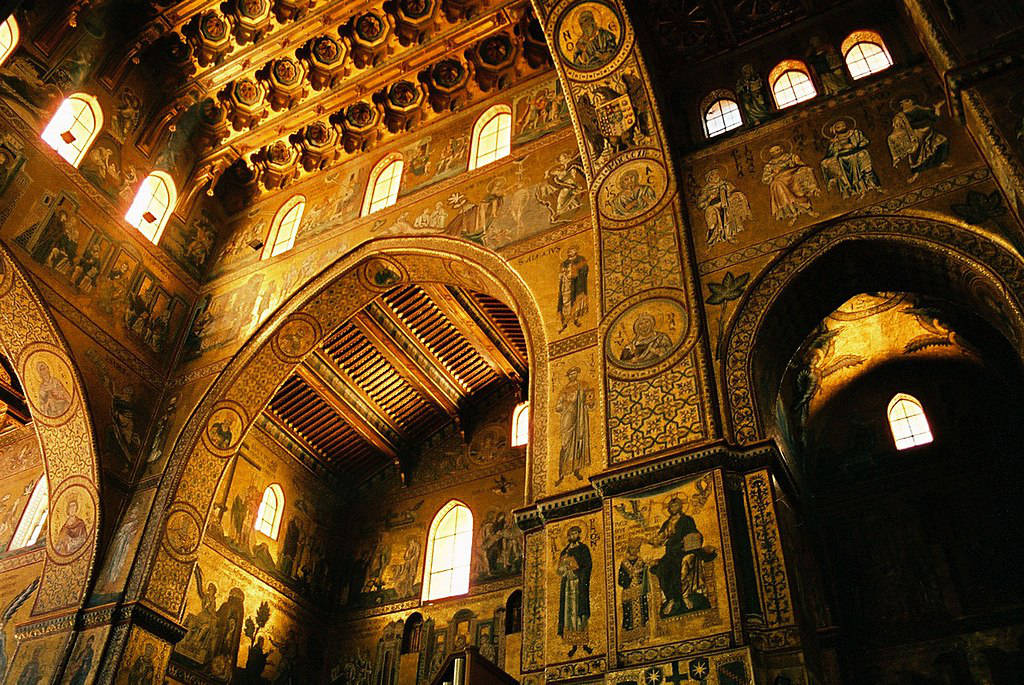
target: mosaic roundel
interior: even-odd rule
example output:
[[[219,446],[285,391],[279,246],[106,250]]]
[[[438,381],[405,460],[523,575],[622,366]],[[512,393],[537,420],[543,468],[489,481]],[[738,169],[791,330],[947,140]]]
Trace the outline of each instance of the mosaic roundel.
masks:
[[[71,367],[62,355],[48,345],[38,344],[30,347],[22,358],[20,375],[33,416],[48,425],[60,425],[69,419],[72,414],[76,399],[76,385]]]
[[[321,335],[321,329],[317,321],[307,314],[300,312],[289,317],[279,328],[272,339],[272,344],[275,354],[284,361],[291,363],[301,360],[313,349]]]
[[[188,561],[198,548],[201,541],[201,524],[198,515],[188,507],[178,504],[168,515],[165,526],[165,534],[163,538],[163,545],[171,556],[181,561]]]
[[[661,296],[647,298],[627,307],[612,320],[605,337],[605,355],[611,365],[626,370],[638,370],[649,369],[670,358],[686,337],[689,324],[689,317],[683,304],[675,298]]]
[[[626,35],[625,21],[612,5],[603,2],[592,0],[572,5],[563,11],[556,22],[554,35],[557,49],[567,67],[582,74],[592,76],[611,64],[623,51]]]
[[[48,518],[48,531],[49,549],[58,562],[65,563],[75,559],[87,549],[93,538],[93,532],[96,522],[96,503],[92,493],[83,483],[74,483],[59,489],[54,495]]]
[[[658,161],[647,158],[636,158],[623,163],[612,171],[602,180],[597,192],[598,210],[604,218],[613,221],[627,221],[643,215],[658,206],[666,191],[668,184],[668,179],[665,169]]]
[[[241,442],[247,422],[240,406],[233,402],[225,401],[214,409],[207,422],[203,435],[203,439],[207,448],[216,455],[225,457],[232,456]]]
[[[392,260],[382,257],[373,257],[365,262],[360,272],[361,278],[365,285],[374,290],[383,291],[389,290],[407,279],[407,274],[403,267]]]

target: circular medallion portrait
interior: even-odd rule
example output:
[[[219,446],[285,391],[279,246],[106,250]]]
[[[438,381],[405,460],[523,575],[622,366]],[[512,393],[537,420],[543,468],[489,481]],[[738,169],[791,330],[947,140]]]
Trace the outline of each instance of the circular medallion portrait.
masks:
[[[603,2],[583,2],[573,6],[562,14],[557,23],[555,34],[557,48],[561,56],[570,67],[585,72],[598,70],[607,65],[618,55],[623,42],[623,22],[620,16],[611,6]]]
[[[204,433],[204,439],[208,448],[217,455],[224,456],[230,456],[238,446],[241,441],[245,423],[242,412],[232,403],[222,404],[214,410],[207,423]]]
[[[66,561],[78,555],[91,539],[96,517],[95,503],[91,494],[83,485],[74,484],[58,492],[52,505],[48,519],[49,526],[48,535],[51,550],[60,559]]]
[[[628,162],[610,173],[600,186],[597,197],[600,212],[604,217],[617,221],[629,220],[639,216],[656,207],[664,195],[668,182],[665,170],[659,163],[649,159],[636,159]]]
[[[21,376],[33,415],[41,417],[45,422],[50,423],[68,415],[74,406],[75,398],[75,386],[73,374],[69,364],[60,356],[48,348],[36,348],[28,353],[24,359]]]
[[[320,331],[316,321],[306,315],[300,313],[292,316],[279,328],[273,339],[274,350],[280,358],[288,362],[297,361],[306,356],[319,339]]]
[[[605,354],[610,363],[622,369],[635,370],[652,367],[666,359],[678,348],[685,336],[688,326],[688,316],[682,304],[674,299],[659,297],[642,301],[625,310],[612,322],[605,339]]]
[[[171,512],[167,519],[164,540],[164,544],[172,556],[181,559],[186,558],[198,549],[200,538],[200,525],[195,515],[187,510],[179,509]]]

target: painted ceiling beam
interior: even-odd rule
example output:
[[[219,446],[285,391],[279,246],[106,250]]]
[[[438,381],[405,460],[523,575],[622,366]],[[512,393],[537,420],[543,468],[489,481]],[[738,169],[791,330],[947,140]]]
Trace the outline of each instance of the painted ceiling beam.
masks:
[[[421,286],[426,294],[455,327],[469,342],[481,357],[499,374],[518,382],[522,381],[522,375],[514,362],[508,358],[499,345],[495,343],[478,321],[467,311],[453,293],[444,284],[428,283]]]
[[[386,331],[371,315],[364,311],[357,314],[352,320],[353,325],[369,340],[381,355],[405,381],[409,383],[419,394],[438,407],[451,418],[459,419],[459,404],[463,397],[458,388],[447,380],[437,359],[422,353],[410,340],[397,340],[403,333],[393,327],[391,332]],[[371,303],[371,307],[379,306]]]
[[[387,413],[359,389],[358,384],[342,369],[318,352],[308,356],[295,372],[305,382],[348,424],[368,443],[392,460],[398,457],[402,440],[398,427]]]
[[[500,350],[503,356],[514,366],[520,377],[524,377],[528,369],[528,364],[527,360],[514,345],[510,343],[501,331],[477,302],[462,289],[455,287],[446,288],[459,303],[462,308],[472,317],[474,321],[484,332],[487,336]]]

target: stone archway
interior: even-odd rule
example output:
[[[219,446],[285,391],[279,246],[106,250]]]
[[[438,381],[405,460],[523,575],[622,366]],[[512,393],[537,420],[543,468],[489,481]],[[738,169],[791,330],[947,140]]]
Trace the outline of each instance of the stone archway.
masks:
[[[494,296],[510,305],[521,319],[529,350],[530,393],[536,435],[545,435],[548,398],[547,344],[537,304],[524,282],[500,257],[471,243],[447,237],[383,238],[363,244],[331,266],[280,307],[239,352],[214,383],[183,428],[171,456],[139,554],[149,564],[135,570],[129,582],[128,595],[167,618],[178,618],[184,607],[187,590],[219,478],[255,418],[302,359],[329,334],[380,294],[402,284],[436,282],[458,285]],[[546,440],[531,441],[527,457],[527,491],[543,486]],[[231,433],[230,441],[212,440],[207,429],[216,423]]]
[[[1019,349],[1024,336],[1024,261],[1004,244],[964,227],[931,217],[904,215],[881,215],[836,221],[800,241],[766,269],[746,291],[728,332],[720,392],[732,440],[745,445],[767,437],[765,416],[790,354],[813,325],[847,297],[861,291],[896,290],[939,296],[972,307]],[[816,293],[812,302],[806,294]]]
[[[37,291],[6,247],[0,245],[0,349],[14,366],[28,401],[49,485],[49,511],[45,562],[32,610],[33,619],[47,620],[53,632],[68,633],[74,626],[74,612],[85,600],[97,549],[100,510],[96,445],[82,380],[68,347]],[[85,535],[61,536],[61,527],[73,515],[81,518],[87,531]],[[76,513],[67,512],[73,501]],[[62,617],[50,620],[56,613]]]

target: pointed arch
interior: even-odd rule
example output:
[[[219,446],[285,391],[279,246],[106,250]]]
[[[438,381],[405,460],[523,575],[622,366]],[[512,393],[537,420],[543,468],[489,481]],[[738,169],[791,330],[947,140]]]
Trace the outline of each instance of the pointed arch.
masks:
[[[511,107],[505,104],[497,104],[486,110],[476,121],[472,130],[469,170],[473,170],[489,164],[510,154],[511,146],[512,113]]]
[[[129,224],[136,228],[154,244],[158,243],[177,200],[177,195],[175,185],[170,175],[162,171],[153,171],[143,180],[125,217]]]
[[[428,534],[424,567],[422,600],[427,601],[465,594],[468,590],[472,552],[473,516],[468,506],[457,500],[451,500],[440,509],[433,519]]]
[[[77,168],[92,143],[103,126],[102,110],[97,99],[93,96],[86,93],[75,93],[66,98],[61,104],[42,133],[42,139],[70,164]]]

